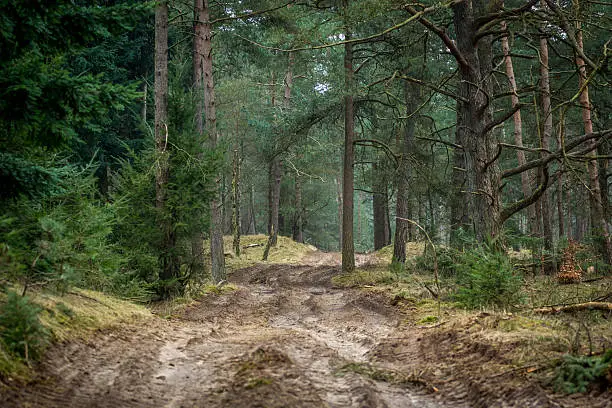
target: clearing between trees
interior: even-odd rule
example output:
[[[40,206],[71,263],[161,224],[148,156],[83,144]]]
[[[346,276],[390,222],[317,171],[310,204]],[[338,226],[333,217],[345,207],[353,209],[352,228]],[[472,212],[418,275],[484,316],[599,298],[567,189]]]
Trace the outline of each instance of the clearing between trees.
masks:
[[[0,399],[3,407],[289,407],[471,407],[475,406],[558,407],[610,407],[610,391],[600,390],[574,396],[556,395],[529,375],[539,369],[537,364],[516,368],[508,358],[513,342],[480,340],[474,335],[515,318],[511,315],[485,313],[456,316],[454,324],[416,324],[415,320],[424,307],[375,287],[349,288],[336,284],[342,280],[339,254],[315,251],[305,256],[299,264],[258,264],[240,269],[230,275],[230,289],[213,291],[170,318],[146,317],[132,324],[100,331],[85,341],[72,341],[53,347],[41,365],[39,374],[25,387],[9,389]],[[363,272],[378,262],[376,255],[359,255],[357,262]]]

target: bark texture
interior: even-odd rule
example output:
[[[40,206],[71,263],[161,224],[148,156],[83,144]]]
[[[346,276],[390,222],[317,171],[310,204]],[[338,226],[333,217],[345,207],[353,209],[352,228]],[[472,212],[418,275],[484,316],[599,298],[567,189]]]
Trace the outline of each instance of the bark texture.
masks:
[[[273,247],[277,244],[277,240],[279,228],[280,191],[282,176],[282,169],[280,159],[276,156],[270,164],[269,169],[269,224],[268,234],[271,238],[270,242]]]
[[[293,235],[293,239],[297,242],[302,243],[304,242],[303,233],[303,220],[302,197],[302,189],[299,174],[295,174],[295,218]]]
[[[203,5],[201,14],[202,34],[202,66],[204,82],[204,107],[206,123],[206,127],[209,137],[209,145],[212,150],[217,149],[217,139],[215,93],[213,75],[212,34],[212,28],[210,22],[210,12],[208,0],[203,0]],[[213,281],[216,283],[226,280],[226,276],[223,241],[223,222],[220,205],[220,199],[216,197],[211,201],[210,234],[211,264],[211,272]],[[217,191],[219,191],[221,180],[218,174],[216,180]]]
[[[194,0],[194,29],[193,52],[193,87],[196,94],[195,111],[195,123],[196,131],[201,140],[202,144],[207,143],[204,139],[204,124],[203,120],[204,112],[203,66],[203,42],[204,38],[203,27],[203,18],[202,14],[203,10],[203,0]],[[195,230],[191,239],[192,257],[192,262],[191,269],[194,276],[202,277],[205,272],[204,247],[204,231]],[[202,160],[202,156],[200,153],[198,159]]]
[[[239,257],[240,255],[241,223],[240,214],[241,197],[240,192],[240,160],[239,149],[235,148],[233,156],[233,176],[232,180],[233,210],[232,222],[233,232],[233,247],[235,255]]]
[[[587,144],[593,149],[588,155],[594,158],[588,162],[590,208],[591,214],[591,227],[594,235],[601,237],[600,253],[605,262],[612,265],[612,242],[609,231],[609,227],[605,217],[599,178],[599,171],[598,162],[596,158],[596,140],[592,139]],[[582,109],[582,117],[584,124],[585,133],[593,133],[593,125],[591,117],[591,109],[588,90],[586,66],[584,61],[581,57],[577,56],[576,63],[579,69],[579,85],[582,90],[579,99]],[[576,34],[579,50],[582,51],[583,47],[583,37],[579,26]]]
[[[373,180],[372,185],[373,195],[372,199],[373,207],[374,237],[374,249],[378,250],[389,244],[389,238],[388,209],[388,204],[387,181],[383,171],[377,163],[374,163],[372,167],[372,176]]]
[[[551,105],[548,43],[546,36],[543,34],[540,38],[540,85],[542,124],[541,125],[541,147],[550,152],[552,138],[553,124]],[[545,250],[552,250],[553,246],[552,219],[552,214],[549,193],[545,190],[540,198],[542,213],[542,220],[544,243]],[[541,0],[542,7],[546,7],[545,1]],[[542,157],[546,156],[547,152],[541,152]]]
[[[506,73],[512,93],[511,99],[512,107],[517,107],[520,103],[517,91],[517,87],[513,64],[510,54],[510,48],[508,36],[504,36],[501,41],[503,50]],[[516,146],[523,147],[522,119],[520,109],[513,114],[514,134],[514,142]],[[521,186],[524,199],[530,197],[532,193],[531,181],[533,177],[531,171],[521,172]],[[538,232],[538,222],[536,217],[535,206],[532,205],[527,208],[527,215],[531,234],[535,236]],[[527,162],[524,150],[517,149],[517,158],[519,167],[525,165]],[[506,23],[502,22],[501,27],[504,32],[507,28]]]
[[[497,141],[495,135],[492,131],[493,118],[490,98],[493,93],[492,80],[492,35],[477,36],[478,27],[474,20],[490,13],[489,1],[481,0],[457,2],[453,7],[455,32],[457,36],[456,46],[462,57],[459,66],[460,79],[457,119],[457,139],[463,147],[466,182],[465,187],[466,194],[463,198],[468,206],[467,212],[471,218],[470,223],[476,239],[480,242],[498,237],[501,229],[501,207],[499,189],[500,173],[496,159]]]
[[[158,213],[158,223],[160,227],[162,236],[159,258],[160,268],[160,279],[169,280],[177,276],[179,271],[179,262],[177,258],[175,249],[176,243],[176,236],[171,215],[167,207],[167,191],[170,174],[169,167],[168,132],[168,7],[166,2],[158,2],[155,11],[155,142],[158,159],[156,165],[156,206]]]
[[[345,43],[344,65],[345,77],[345,87],[344,108],[345,130],[343,172],[343,192],[342,197],[343,201],[342,236],[342,271],[345,273],[352,272],[355,268],[354,239],[353,234],[354,172],[354,123],[353,72],[353,52],[351,43]],[[350,30],[346,28],[345,38],[350,40],[351,36]],[[348,0],[344,0],[345,12],[348,12]]]
[[[397,263],[404,264],[406,260],[406,243],[408,238],[410,223],[405,220],[410,219],[408,190],[410,177],[409,156],[411,152],[414,139],[415,127],[415,111],[417,106],[418,96],[418,90],[414,84],[405,81],[404,88],[406,111],[408,118],[405,124],[402,143],[400,164],[398,169],[397,180],[396,214],[393,256],[392,262]]]

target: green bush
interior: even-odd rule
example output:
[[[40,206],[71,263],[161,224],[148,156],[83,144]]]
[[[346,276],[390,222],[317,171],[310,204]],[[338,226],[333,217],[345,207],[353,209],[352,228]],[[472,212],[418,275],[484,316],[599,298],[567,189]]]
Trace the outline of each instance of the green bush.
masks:
[[[468,308],[489,307],[495,307],[505,309],[511,308],[523,301],[522,286],[522,277],[515,273],[508,257],[503,253],[491,250],[485,247],[479,247],[464,252],[460,255],[456,267],[458,274],[458,281],[459,287],[454,297],[459,303]]]
[[[448,277],[456,275],[456,264],[460,253],[456,249],[441,247],[436,247],[436,254],[438,266],[438,271],[441,277]],[[414,267],[416,272],[426,271],[430,272],[434,272],[434,255],[429,247],[425,254],[422,255],[415,258],[415,263]]]
[[[612,349],[608,349],[602,356],[591,356],[593,357],[565,355],[560,365],[556,367],[553,383],[556,392],[562,391],[569,394],[586,392],[589,386],[597,382],[605,382],[607,374],[612,372]]]
[[[26,360],[35,360],[39,358],[49,339],[49,334],[39,320],[39,314],[41,310],[38,306],[30,302],[28,298],[19,295],[13,291],[9,291],[7,295],[7,301],[0,308],[0,338],[10,352]]]

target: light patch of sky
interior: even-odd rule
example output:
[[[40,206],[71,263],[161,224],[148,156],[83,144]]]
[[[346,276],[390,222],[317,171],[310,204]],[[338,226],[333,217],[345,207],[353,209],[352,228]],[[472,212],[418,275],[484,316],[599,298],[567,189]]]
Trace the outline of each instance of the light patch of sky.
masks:
[[[345,40],[346,36],[342,33],[339,34],[331,35],[327,37],[329,41],[341,41]]]
[[[314,90],[319,93],[321,94],[325,94],[330,88],[329,84],[327,83],[318,83],[314,86]]]
[[[320,75],[323,76],[327,76],[328,74],[328,72],[326,68],[323,64],[319,63],[315,64],[313,69],[315,73]]]

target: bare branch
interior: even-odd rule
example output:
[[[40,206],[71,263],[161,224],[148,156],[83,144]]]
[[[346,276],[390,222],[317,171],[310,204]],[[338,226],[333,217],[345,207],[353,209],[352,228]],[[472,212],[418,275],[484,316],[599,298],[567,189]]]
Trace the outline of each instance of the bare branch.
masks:
[[[608,129],[608,130],[586,134],[572,140],[567,143],[552,154],[543,157],[537,160],[531,161],[521,166],[507,170],[502,173],[501,178],[506,178],[534,168],[546,166],[551,161],[561,158],[568,152],[579,146],[588,140],[600,138],[604,139],[612,136],[612,129]]]
[[[524,106],[527,106],[527,104],[522,104],[520,103],[516,105],[511,109],[504,114],[486,125],[483,131],[483,135],[484,134],[488,132],[497,126],[503,123],[511,117]]]
[[[405,9],[414,17],[418,16],[419,22],[431,31],[435,33],[444,43],[460,65],[465,68],[470,67],[467,61],[463,55],[459,50],[455,43],[448,35],[444,29],[436,25],[432,22],[423,16],[425,14],[422,12],[418,12],[411,6],[406,6]]]

